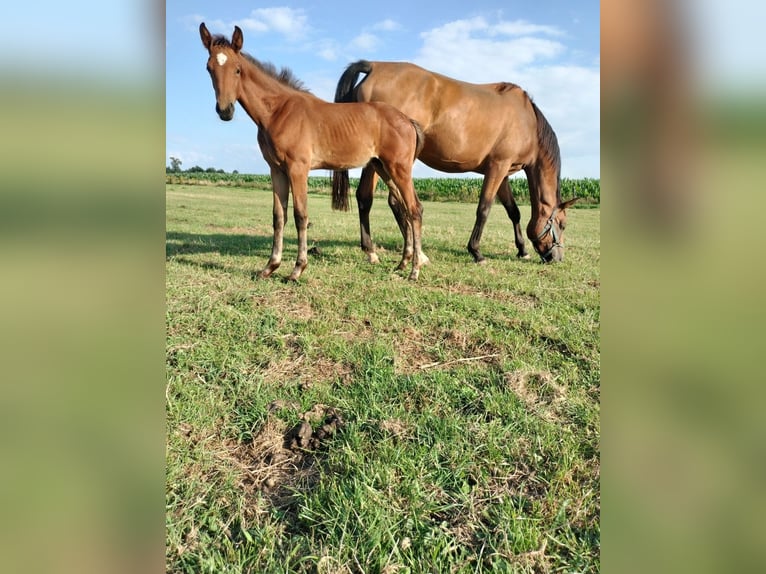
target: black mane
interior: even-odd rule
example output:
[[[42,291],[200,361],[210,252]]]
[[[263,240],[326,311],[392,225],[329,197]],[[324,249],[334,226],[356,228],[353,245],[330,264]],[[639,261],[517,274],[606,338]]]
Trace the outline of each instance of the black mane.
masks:
[[[290,68],[284,67],[279,69],[273,64],[269,62],[262,62],[245,52],[240,52],[240,54],[266,74],[275,79],[284,85],[297,90],[311,93],[301,80],[296,77]],[[232,48],[231,42],[224,35],[215,35],[212,39],[211,45]]]

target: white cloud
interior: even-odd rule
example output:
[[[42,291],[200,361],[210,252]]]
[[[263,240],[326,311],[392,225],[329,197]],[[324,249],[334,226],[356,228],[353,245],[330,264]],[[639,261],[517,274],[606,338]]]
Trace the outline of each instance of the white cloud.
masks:
[[[373,24],[373,29],[377,30],[386,31],[397,31],[403,28],[398,22],[391,19],[387,19]]]
[[[563,36],[564,32],[553,26],[537,25],[521,20],[512,22],[503,22],[491,28],[490,33],[494,35],[500,34],[516,36],[520,36],[538,34],[543,34],[553,36]]]
[[[331,45],[327,45],[318,49],[317,53],[322,59],[330,61],[335,61],[338,57],[337,47]]]
[[[287,7],[272,7],[270,8],[261,8],[252,10],[248,17],[228,22],[220,20],[213,20],[207,25],[210,30],[218,33],[231,34],[235,25],[246,31],[262,34],[271,32],[279,34],[292,41],[304,39],[310,31],[307,15],[303,9],[294,9]],[[189,18],[202,20],[200,16],[194,15]]]
[[[535,37],[532,33],[544,30],[547,35],[550,27],[532,25],[524,22],[501,22],[490,26],[481,16],[467,20],[459,20],[422,33],[423,44],[416,62],[422,66],[469,81],[482,82],[495,81],[543,59],[549,60],[563,54],[566,49],[562,43],[546,38]]]
[[[364,32],[357,36],[351,41],[350,46],[352,50],[356,50],[364,52],[371,52],[376,49],[380,42],[376,35]]]

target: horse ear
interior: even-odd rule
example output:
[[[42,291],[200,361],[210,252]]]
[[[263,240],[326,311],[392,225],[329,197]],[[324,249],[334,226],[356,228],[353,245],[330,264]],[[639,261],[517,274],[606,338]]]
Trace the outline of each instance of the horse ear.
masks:
[[[243,43],[243,36],[242,31],[239,27],[235,25],[234,33],[233,34],[231,43],[233,48],[235,52],[239,52],[241,50]]]
[[[204,22],[202,22],[199,27],[200,35],[203,45],[206,49],[210,50],[210,47],[212,39],[210,33],[206,27]]]
[[[558,207],[560,211],[561,210],[565,210],[573,204],[580,200],[580,197],[576,197],[561,203]]]

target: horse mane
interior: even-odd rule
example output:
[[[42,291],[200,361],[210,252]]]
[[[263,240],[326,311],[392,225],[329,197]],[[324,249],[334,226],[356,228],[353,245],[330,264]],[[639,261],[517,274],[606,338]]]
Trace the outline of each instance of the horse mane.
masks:
[[[503,93],[508,92],[514,89],[520,89],[520,86],[513,83],[507,82],[501,82],[496,85],[496,89],[498,93],[502,94]]]
[[[296,77],[290,68],[284,67],[279,69],[273,64],[269,62],[261,62],[249,54],[241,51],[240,54],[244,56],[247,60],[269,76],[275,79],[284,85],[299,91],[310,93],[310,91],[301,80]],[[230,41],[224,35],[215,35],[212,39],[211,45],[233,48]]]
[[[557,187],[556,192],[557,198],[557,202],[561,203],[560,177],[561,161],[560,150],[556,134],[551,126],[540,110],[529,95],[525,92],[535,113],[537,121],[537,128],[538,142],[542,152],[552,164],[557,176]]]
[[[537,124],[538,143],[543,153],[551,163],[557,174],[560,174],[560,167],[561,163],[560,152],[557,137],[549,123],[535,103],[529,93],[516,84],[508,82],[500,82],[495,85],[495,90],[500,94],[506,93],[516,89],[521,90],[530,103],[535,113]],[[561,202],[560,191],[560,185],[557,188],[557,200]]]

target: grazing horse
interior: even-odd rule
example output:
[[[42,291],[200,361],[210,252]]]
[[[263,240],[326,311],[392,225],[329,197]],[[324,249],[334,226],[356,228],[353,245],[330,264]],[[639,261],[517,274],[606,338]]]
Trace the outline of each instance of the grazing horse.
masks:
[[[272,253],[266,266],[260,273],[261,278],[269,277],[281,264],[284,226],[287,218],[288,196],[292,189],[294,217],[298,236],[298,256],[289,280],[296,281],[307,265],[307,177],[311,169],[343,169],[366,166],[383,179],[402,207],[405,248],[398,268],[403,270],[412,259],[410,279],[417,280],[421,266],[429,261],[421,249],[422,206],[413,187],[411,171],[422,142],[420,127],[392,106],[381,102],[344,104],[326,102],[311,94],[285,69],[278,73],[272,65],[262,63],[242,51],[243,37],[241,29],[235,26],[231,41],[220,35],[212,36],[203,22],[199,27],[202,43],[209,53],[207,65],[216,96],[216,111],[222,120],[230,121],[234,113],[234,103],[238,102],[258,127],[258,142],[263,156],[270,168],[273,191],[273,225],[274,231]]]
[[[467,248],[477,263],[485,260],[478,247],[495,195],[500,199],[513,223],[518,257],[528,258],[520,228],[520,212],[513,198],[508,176],[520,170],[525,170],[529,185],[532,215],[527,228],[527,235],[544,263],[563,260],[563,233],[566,223],[566,210],[577,198],[562,202],[560,194],[560,151],[555,133],[539,109],[525,91],[511,83],[474,84],[456,80],[427,70],[410,63],[372,62],[361,60],[348,66],[338,82],[335,102],[363,102],[380,101],[390,103],[421,125],[426,139],[418,159],[432,168],[449,173],[477,172],[484,175],[475,223]],[[369,217],[377,176],[368,168],[364,168],[356,194],[360,216],[361,246],[372,263],[377,261],[369,227]],[[340,194],[348,185],[348,171],[338,170],[333,175],[333,187]],[[389,203],[401,228],[404,218],[399,202],[389,194]],[[362,73],[367,75],[357,86],[357,80]]]

